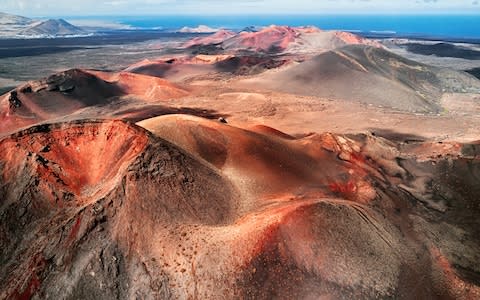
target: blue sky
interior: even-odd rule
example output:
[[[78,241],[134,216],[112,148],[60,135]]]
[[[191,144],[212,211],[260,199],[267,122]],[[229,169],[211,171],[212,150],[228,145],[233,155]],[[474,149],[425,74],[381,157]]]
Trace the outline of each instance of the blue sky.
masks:
[[[391,0],[387,1],[379,0],[246,0],[229,1],[225,0],[72,0],[1,0],[0,11],[28,16],[64,16],[113,15],[152,15],[175,14],[183,15],[188,14],[208,15],[247,14],[333,14],[345,13],[352,14],[358,13],[365,14],[399,13],[404,14],[457,14],[461,13],[480,14],[480,0]]]

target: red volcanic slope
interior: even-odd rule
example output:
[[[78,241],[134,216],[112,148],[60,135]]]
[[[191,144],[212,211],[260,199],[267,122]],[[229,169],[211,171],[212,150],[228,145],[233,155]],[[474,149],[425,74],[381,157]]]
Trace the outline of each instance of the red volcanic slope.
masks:
[[[285,50],[290,44],[294,42],[299,33],[296,29],[285,26],[269,26],[257,32],[242,32],[235,36],[223,42],[223,45],[227,48],[240,48],[267,51],[276,49]]]
[[[161,59],[153,61],[147,60],[137,63],[127,68],[126,71],[133,73],[159,77],[167,79],[173,82],[181,82],[194,77],[205,75],[209,75],[217,73],[227,73],[241,75],[246,75],[260,73],[268,69],[277,68],[290,62],[287,58],[275,58],[252,56],[214,55],[196,55],[190,56],[177,57],[169,59]]]
[[[84,71],[75,69],[53,75],[43,80],[32,82],[20,87],[16,91],[16,100],[12,99],[11,94],[6,94],[0,101],[0,132],[6,132],[17,129],[25,125],[34,124],[41,121],[55,118],[59,116],[66,115],[85,107],[93,105],[106,105],[112,98],[124,95],[121,89],[113,84],[108,83]]]
[[[201,45],[216,44],[220,43],[229,38],[235,36],[235,33],[231,31],[225,30],[221,30],[209,36],[195,38],[188,42],[183,45],[183,46],[187,48],[192,46]]]
[[[168,81],[157,77],[150,76],[126,72],[114,73],[110,73],[94,71],[88,71],[109,83],[113,83],[121,89],[126,94],[139,96],[142,100],[151,101],[159,101],[169,99],[181,98],[189,94],[187,91]]]
[[[210,55],[198,54],[200,55],[186,56],[177,56],[161,58],[154,60],[145,59],[128,67],[125,71],[130,72],[129,70],[138,68],[146,65],[153,64],[163,64],[173,66],[177,65],[192,64],[213,64],[235,56],[227,54],[214,55]]]
[[[111,73],[88,71],[74,69],[53,75],[43,80],[30,82],[16,89],[13,94],[7,93],[0,101],[0,134],[13,131],[23,127],[44,121],[66,116],[88,107],[99,106],[103,107],[104,116],[108,117],[109,111],[104,109],[123,96],[130,95],[141,101],[155,102],[182,97],[188,95],[187,91],[163,79],[144,75],[127,73]]]
[[[189,62],[188,60],[178,59],[171,59],[166,61],[162,60],[151,62],[143,62],[135,64],[127,68],[126,71],[138,74],[143,74],[167,79],[174,82],[181,81],[189,77],[207,74],[215,70],[212,65],[202,62],[198,64]]]
[[[140,123],[157,135],[152,134],[137,126],[119,121],[83,121],[34,127],[0,140],[0,233],[0,258],[4,265],[0,272],[0,298],[80,298],[113,299],[133,297],[222,299],[226,298],[285,299],[322,298],[429,298],[432,294],[445,299],[455,298],[472,299],[480,296],[477,280],[470,275],[478,260],[478,206],[473,205],[480,194],[475,177],[479,158],[462,156],[463,148],[449,148],[449,155],[422,162],[399,151],[398,145],[383,139],[364,135],[350,137],[326,134],[297,139],[262,126],[246,130],[213,121],[178,115],[154,118]],[[471,178],[458,185],[456,176]],[[446,198],[453,202],[444,210]],[[449,195],[461,195],[452,200]],[[456,254],[462,249],[461,258]]]
[[[455,227],[464,222],[476,222],[475,213],[467,209],[475,202],[480,190],[475,183],[476,173],[480,166],[475,152],[465,150],[479,146],[442,143],[426,143],[408,147],[405,153],[399,151],[398,146],[387,140],[370,136],[345,137],[331,134],[313,135],[298,140],[275,130],[262,126],[253,128],[249,131],[220,123],[204,120],[189,116],[176,116],[170,115],[143,121],[138,124],[186,150],[199,159],[203,159],[213,165],[237,187],[244,199],[239,211],[251,211],[269,204],[284,204],[283,210],[301,199],[346,199],[335,204],[362,210],[362,215],[376,224],[385,231],[377,236],[389,240],[398,234],[392,227],[399,228],[402,237],[395,242],[407,246],[392,246],[402,253],[412,251],[419,254],[424,244],[430,250],[429,257],[420,258],[412,268],[416,269],[413,274],[428,273],[429,263],[434,265],[431,276],[438,276],[437,271],[445,268],[445,263],[437,265],[437,247],[449,266],[444,281],[453,280],[454,284],[441,284],[425,281],[424,290],[418,289],[415,293],[426,296],[434,290],[448,298],[453,291],[468,297],[479,294],[478,281],[466,280],[461,269],[452,270],[451,266],[460,262],[454,255],[459,246],[463,250],[464,267],[473,268],[479,256],[476,250],[480,244],[480,240],[474,237],[477,233],[476,225],[464,227],[471,242],[468,246],[464,246],[461,238],[455,237]],[[312,268],[317,260],[322,262],[317,271],[321,273],[331,257],[308,256],[310,251],[321,253],[317,238],[334,247],[345,242],[340,239],[334,241],[318,237],[311,238],[296,231],[292,236],[299,237],[298,244],[287,253],[293,254],[298,249],[298,259]],[[435,216],[450,224],[442,229],[429,221],[414,225],[418,233],[432,230],[449,236],[440,244],[422,234],[410,237],[410,214],[425,216],[442,212]],[[418,282],[405,279],[397,288],[397,299],[413,294],[407,289],[402,291],[401,285],[412,286]],[[369,258],[361,258],[362,250],[352,248],[354,258],[363,260],[364,266],[374,265]],[[327,276],[337,277],[341,267],[333,262]],[[309,228],[320,215],[316,212],[314,217],[295,228]],[[458,181],[450,179],[452,174],[472,177],[459,185]],[[439,199],[453,194],[463,195],[448,204]],[[416,154],[435,153],[434,163],[432,157],[418,156],[423,162],[417,161]],[[302,247],[304,240],[310,241],[317,246]],[[462,157],[448,167],[449,161],[455,157]],[[418,203],[424,208],[412,206],[410,201]],[[355,237],[349,237],[349,242],[358,243]],[[331,224],[343,224],[339,218]],[[379,212],[384,218],[373,217]],[[346,220],[346,226],[356,226]],[[408,259],[398,264],[409,264]],[[451,171],[445,176],[445,167]],[[250,218],[251,226],[257,226]],[[439,184],[444,187],[438,191]],[[389,265],[396,265],[392,260]]]
[[[142,74],[164,78],[166,78],[171,81],[181,81],[187,78],[201,75],[205,75],[216,71],[214,64],[232,58],[232,55],[196,55],[194,56],[183,56],[154,60],[145,60],[127,67],[124,71],[138,74]]]
[[[329,31],[323,31],[314,27],[299,27],[277,26],[273,25],[256,32],[241,32],[235,35],[231,34],[219,38],[215,35],[206,38],[194,39],[187,43],[185,47],[190,47],[196,45],[221,44],[222,48],[229,50],[236,50],[245,49],[254,51],[271,52],[282,52],[286,51],[301,52],[314,52],[330,50],[346,45],[361,44],[382,48],[384,47],[378,43],[347,32]]]
[[[345,42],[345,44],[350,45],[364,44],[365,45],[376,46],[379,48],[383,48],[383,46],[377,42],[366,39],[362,37],[349,32],[347,32],[337,31],[336,33],[335,31],[335,36],[339,38],[341,40]]]
[[[324,147],[336,148],[337,140],[329,135],[312,137],[299,141],[292,141],[290,137],[272,129],[267,131],[265,127],[252,128],[259,133],[225,125],[221,123],[190,116],[169,115],[142,121],[139,125],[172,142],[223,170],[235,172],[229,175],[233,181],[242,186],[241,190],[255,191],[258,197],[271,197],[277,193],[283,193],[290,192],[294,194],[299,190],[304,190],[305,186],[316,185],[320,194],[326,196],[325,192],[331,192],[330,185],[346,185],[351,181],[359,183],[354,187],[355,193],[350,196],[359,201],[368,202],[375,195],[371,186],[363,179],[365,175],[363,171],[351,169],[335,159],[336,155]],[[318,148],[318,141],[322,141],[324,148]],[[318,140],[312,144],[311,140]]]
[[[196,161],[170,144],[153,137],[143,130],[119,121],[99,122],[83,122],[35,127],[2,140],[0,144],[0,173],[1,207],[0,240],[2,265],[0,299],[36,295],[42,298],[95,298],[108,299],[141,293],[159,296],[160,290],[153,291],[138,280],[150,271],[137,264],[139,257],[151,257],[152,249],[143,243],[151,241],[154,234],[171,232],[167,228],[175,229],[174,224],[221,224],[229,215],[232,190],[226,182],[210,168]],[[158,263],[149,258],[147,263],[155,265],[152,275],[162,270],[183,276],[179,266],[169,259],[170,267],[159,265],[161,257],[156,255]],[[139,250],[147,252],[132,255]],[[175,285],[173,276],[169,284]]]

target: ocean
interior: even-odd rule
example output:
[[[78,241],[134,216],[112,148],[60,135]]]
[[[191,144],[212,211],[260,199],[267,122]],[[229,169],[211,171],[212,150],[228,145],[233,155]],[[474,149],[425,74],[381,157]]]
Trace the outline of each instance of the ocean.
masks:
[[[103,17],[110,21],[114,21],[137,28],[144,29],[160,28],[169,29],[175,29],[185,26],[194,27],[200,25],[205,25],[216,28],[221,27],[238,30],[248,26],[286,25],[293,26],[313,25],[325,30],[339,30],[355,32],[415,37],[461,38],[472,39],[480,39],[480,14],[476,15],[271,15],[263,16],[259,15],[249,16],[156,16]]]

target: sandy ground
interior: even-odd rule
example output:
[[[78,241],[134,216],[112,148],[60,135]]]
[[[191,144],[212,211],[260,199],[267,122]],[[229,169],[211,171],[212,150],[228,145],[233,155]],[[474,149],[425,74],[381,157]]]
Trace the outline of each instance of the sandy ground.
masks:
[[[219,114],[224,115],[231,124],[240,126],[258,124],[270,126],[292,135],[301,135],[314,132],[350,133],[381,132],[394,132],[405,135],[420,136],[425,139],[444,141],[472,142],[480,139],[477,128],[480,123],[480,102],[478,94],[446,94],[442,100],[443,112],[439,114],[416,114],[400,112],[385,108],[353,102],[322,98],[301,96],[258,90],[243,90],[234,88],[235,82],[229,81],[225,82],[201,80],[202,85],[197,87],[192,93],[199,95],[176,99],[174,105],[181,107],[190,107],[215,110]]]

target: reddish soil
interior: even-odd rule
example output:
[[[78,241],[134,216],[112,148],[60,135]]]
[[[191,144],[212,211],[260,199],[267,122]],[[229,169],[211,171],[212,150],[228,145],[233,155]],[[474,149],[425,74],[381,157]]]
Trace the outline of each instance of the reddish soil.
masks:
[[[211,35],[204,37],[195,38],[188,42],[183,45],[185,47],[191,47],[197,45],[217,44],[222,42],[227,39],[233,36],[235,36],[235,33],[231,31],[225,30],[221,30]]]
[[[445,144],[448,154],[419,163],[412,152],[401,152],[395,143],[371,136],[346,136],[327,134],[295,138],[266,127],[254,127],[252,131],[213,121],[181,115],[170,115],[140,122],[155,135],[139,127],[119,121],[92,122],[86,121],[34,127],[3,139],[0,143],[2,207],[6,222],[2,222],[2,259],[8,272],[2,274],[2,297],[83,297],[122,298],[135,293],[160,297],[201,298],[243,297],[266,298],[350,297],[354,298],[424,296],[435,294],[445,298],[478,296],[479,291],[472,276],[478,257],[478,227],[473,227],[478,211],[475,200],[480,193],[474,179],[458,185],[455,176],[477,176],[478,158],[460,154],[467,144],[455,149]],[[460,236],[439,242],[434,236],[455,228],[463,228]],[[31,275],[31,264],[20,257],[41,257],[46,262]],[[443,176],[443,168],[450,168],[452,179]],[[460,258],[454,254],[461,246],[464,255]],[[424,247],[438,249],[433,252],[423,251]],[[462,200],[451,197],[457,193],[462,194]]]

